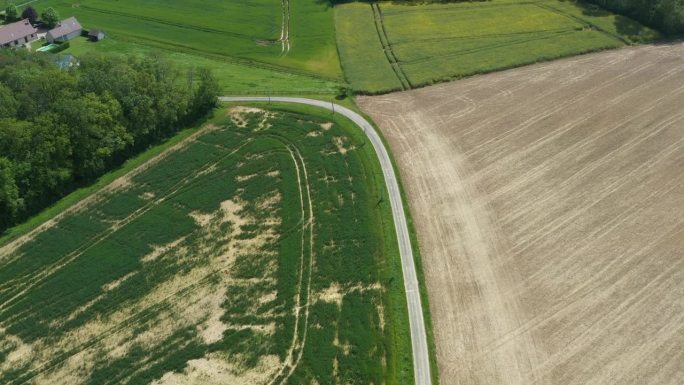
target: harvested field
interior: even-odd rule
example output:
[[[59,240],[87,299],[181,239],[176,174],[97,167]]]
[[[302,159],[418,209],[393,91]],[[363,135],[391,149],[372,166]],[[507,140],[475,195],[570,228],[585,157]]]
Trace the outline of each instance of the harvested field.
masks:
[[[684,366],[684,44],[623,49],[493,74],[409,92],[359,99],[360,106],[378,122],[396,156],[418,232],[432,311],[441,381],[446,384],[681,384]]]

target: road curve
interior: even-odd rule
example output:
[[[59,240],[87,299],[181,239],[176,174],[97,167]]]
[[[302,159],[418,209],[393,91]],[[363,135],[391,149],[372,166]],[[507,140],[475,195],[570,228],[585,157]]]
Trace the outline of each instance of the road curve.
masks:
[[[262,102],[266,101],[309,105],[331,110],[348,118],[361,128],[372,144],[378,156],[388,191],[399,247],[409,316],[415,380],[415,385],[431,385],[430,364],[427,343],[427,338],[417,277],[409,232],[399,186],[389,154],[380,137],[371,124],[359,114],[343,106],[319,100],[291,97],[220,97],[219,100],[223,102]]]

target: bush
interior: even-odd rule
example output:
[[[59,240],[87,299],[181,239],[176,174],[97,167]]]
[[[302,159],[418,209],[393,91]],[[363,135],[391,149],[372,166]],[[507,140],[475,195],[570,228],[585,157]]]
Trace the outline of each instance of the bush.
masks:
[[[6,21],[13,21],[17,20],[19,14],[16,6],[14,3],[10,3],[5,10],[5,17]]]
[[[68,42],[54,42],[55,46],[47,50],[46,52],[51,53],[58,53],[63,51],[70,47],[70,43]]]

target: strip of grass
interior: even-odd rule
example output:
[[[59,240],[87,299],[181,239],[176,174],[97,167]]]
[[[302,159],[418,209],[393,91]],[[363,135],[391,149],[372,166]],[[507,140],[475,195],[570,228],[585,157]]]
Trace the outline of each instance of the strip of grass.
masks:
[[[414,259],[421,298],[424,319],[427,337],[428,349],[430,362],[431,374],[433,384],[439,384],[439,368],[437,362],[436,348],[428,294],[420,249],[420,246],[408,199],[403,186],[401,175],[397,175],[397,179],[399,186],[404,206]],[[389,149],[391,148],[382,131],[375,123],[370,116],[367,115],[354,104],[352,108],[374,126],[375,130],[378,134],[383,142],[385,147]],[[388,151],[395,173],[399,173],[399,168],[391,151]]]
[[[310,75],[299,74],[286,70],[271,69],[239,64],[224,60],[219,56],[206,56],[195,54],[171,51],[125,41],[120,41],[110,37],[98,43],[89,42],[86,38],[81,37],[71,40],[69,49],[64,53],[70,53],[76,56],[84,55],[90,52],[108,54],[132,55],[161,54],[185,68],[205,67],[211,69],[219,82],[223,94],[258,94],[275,93],[304,94],[321,93],[334,94],[338,85],[337,82]]]
[[[412,86],[422,86],[437,82],[579,54],[617,47],[634,42],[651,41],[659,36],[656,32],[624,17],[586,7],[581,3],[553,0],[524,1],[518,0],[494,0],[487,2],[469,2],[450,4],[405,5],[394,3],[381,3],[382,18],[391,49]],[[360,45],[368,46],[369,35],[362,41],[351,34],[337,32],[340,50],[347,77],[360,92],[374,93],[396,89],[382,55],[365,55],[362,59],[354,58],[354,52],[364,49]],[[347,18],[347,14],[362,10],[361,4],[340,5],[338,12],[339,24],[349,31],[369,28],[370,21],[363,17]],[[382,70],[386,76],[379,76],[372,71]]]

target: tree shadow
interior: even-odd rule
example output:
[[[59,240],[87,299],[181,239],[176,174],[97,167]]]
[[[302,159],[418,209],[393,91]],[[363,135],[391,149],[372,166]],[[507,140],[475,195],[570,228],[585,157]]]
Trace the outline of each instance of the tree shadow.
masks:
[[[622,35],[633,36],[639,36],[644,29],[643,25],[633,20],[626,17],[621,16],[617,16],[615,20],[615,24],[617,32]]]
[[[606,17],[611,15],[612,13],[604,9],[597,5],[593,4],[582,4],[581,6],[583,15],[587,16],[596,17]]]

